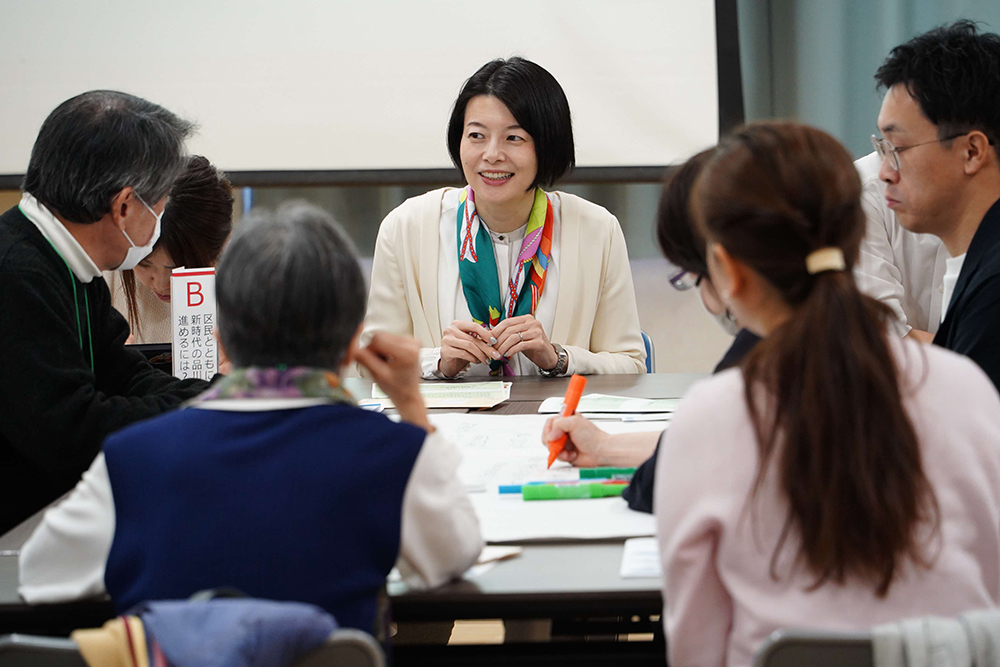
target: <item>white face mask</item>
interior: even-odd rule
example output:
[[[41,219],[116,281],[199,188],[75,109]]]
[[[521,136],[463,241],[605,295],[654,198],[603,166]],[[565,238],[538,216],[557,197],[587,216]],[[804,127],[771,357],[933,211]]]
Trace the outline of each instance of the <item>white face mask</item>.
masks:
[[[155,217],[156,221],[152,235],[146,244],[142,246],[136,246],[128,235],[123,229],[121,230],[131,246],[128,250],[126,256],[123,261],[115,270],[123,271],[133,269],[140,262],[152,252],[153,247],[159,238],[161,229],[161,220],[163,213],[157,215],[148,204],[136,195],[136,197],[151,214]]]
[[[710,313],[721,327],[727,333],[734,336],[740,332],[741,328],[733,316],[730,310],[727,307],[724,312],[719,314],[714,314]]]
[[[710,281],[707,286],[714,298],[718,302],[717,307],[723,307],[722,313],[716,313],[711,310],[706,302],[706,296],[703,291],[700,295],[700,300],[704,309],[718,324],[727,334],[735,336],[742,329],[733,315],[731,309],[723,301],[721,297],[715,290]]]

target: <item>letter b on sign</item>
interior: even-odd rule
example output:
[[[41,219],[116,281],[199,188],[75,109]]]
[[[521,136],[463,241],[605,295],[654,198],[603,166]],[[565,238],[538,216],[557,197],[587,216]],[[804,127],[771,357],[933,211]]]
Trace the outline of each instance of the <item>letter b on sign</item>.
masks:
[[[196,307],[202,305],[204,302],[204,297],[202,293],[202,284],[199,282],[192,282],[187,283],[187,303],[188,307]]]

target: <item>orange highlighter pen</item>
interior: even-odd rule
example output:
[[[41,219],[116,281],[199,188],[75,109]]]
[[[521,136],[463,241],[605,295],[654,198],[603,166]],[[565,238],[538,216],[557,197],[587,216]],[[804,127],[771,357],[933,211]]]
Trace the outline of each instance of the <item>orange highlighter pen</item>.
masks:
[[[587,379],[583,376],[574,374],[571,378],[569,384],[560,413],[560,417],[567,417],[574,414],[587,382]],[[548,443],[549,452],[547,468],[550,468],[553,463],[564,449],[567,438],[567,433],[553,440]]]

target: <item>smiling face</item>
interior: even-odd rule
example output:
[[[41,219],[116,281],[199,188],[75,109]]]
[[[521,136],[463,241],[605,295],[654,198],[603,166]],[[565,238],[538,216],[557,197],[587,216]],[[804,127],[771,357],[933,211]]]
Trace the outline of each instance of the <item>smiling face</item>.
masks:
[[[880,167],[879,176],[887,185],[885,196],[888,207],[895,211],[902,226],[911,232],[946,235],[957,222],[955,212],[961,210],[960,201],[965,198],[962,153],[955,142],[938,142],[938,128],[923,113],[918,103],[900,83],[889,89],[884,99],[878,119],[878,126],[884,138],[894,146],[903,149],[899,153],[900,170],[896,171],[891,156],[887,156]]]
[[[509,208],[518,209],[534,197],[532,185],[537,173],[537,160],[533,139],[518,123],[507,107],[496,97],[481,95],[471,99],[466,107],[464,131],[460,146],[461,163],[466,180],[474,191],[477,206],[497,210]]]
[[[176,267],[173,260],[164,248],[158,247],[134,268],[134,275],[139,282],[154,293],[159,300],[170,303],[170,279],[172,270]]]

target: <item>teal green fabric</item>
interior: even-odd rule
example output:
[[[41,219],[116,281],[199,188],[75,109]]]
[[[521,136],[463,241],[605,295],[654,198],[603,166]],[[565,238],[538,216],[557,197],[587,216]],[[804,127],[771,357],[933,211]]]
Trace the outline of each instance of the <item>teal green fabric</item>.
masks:
[[[939,25],[964,18],[980,22],[984,31],[1000,32],[1000,3],[996,0],[838,0],[830,3],[819,0],[737,0],[742,78],[747,121],[775,117],[792,119],[822,128],[838,138],[858,158],[872,152],[869,136],[876,132],[876,121],[883,95],[875,89],[874,74],[893,47]]]

